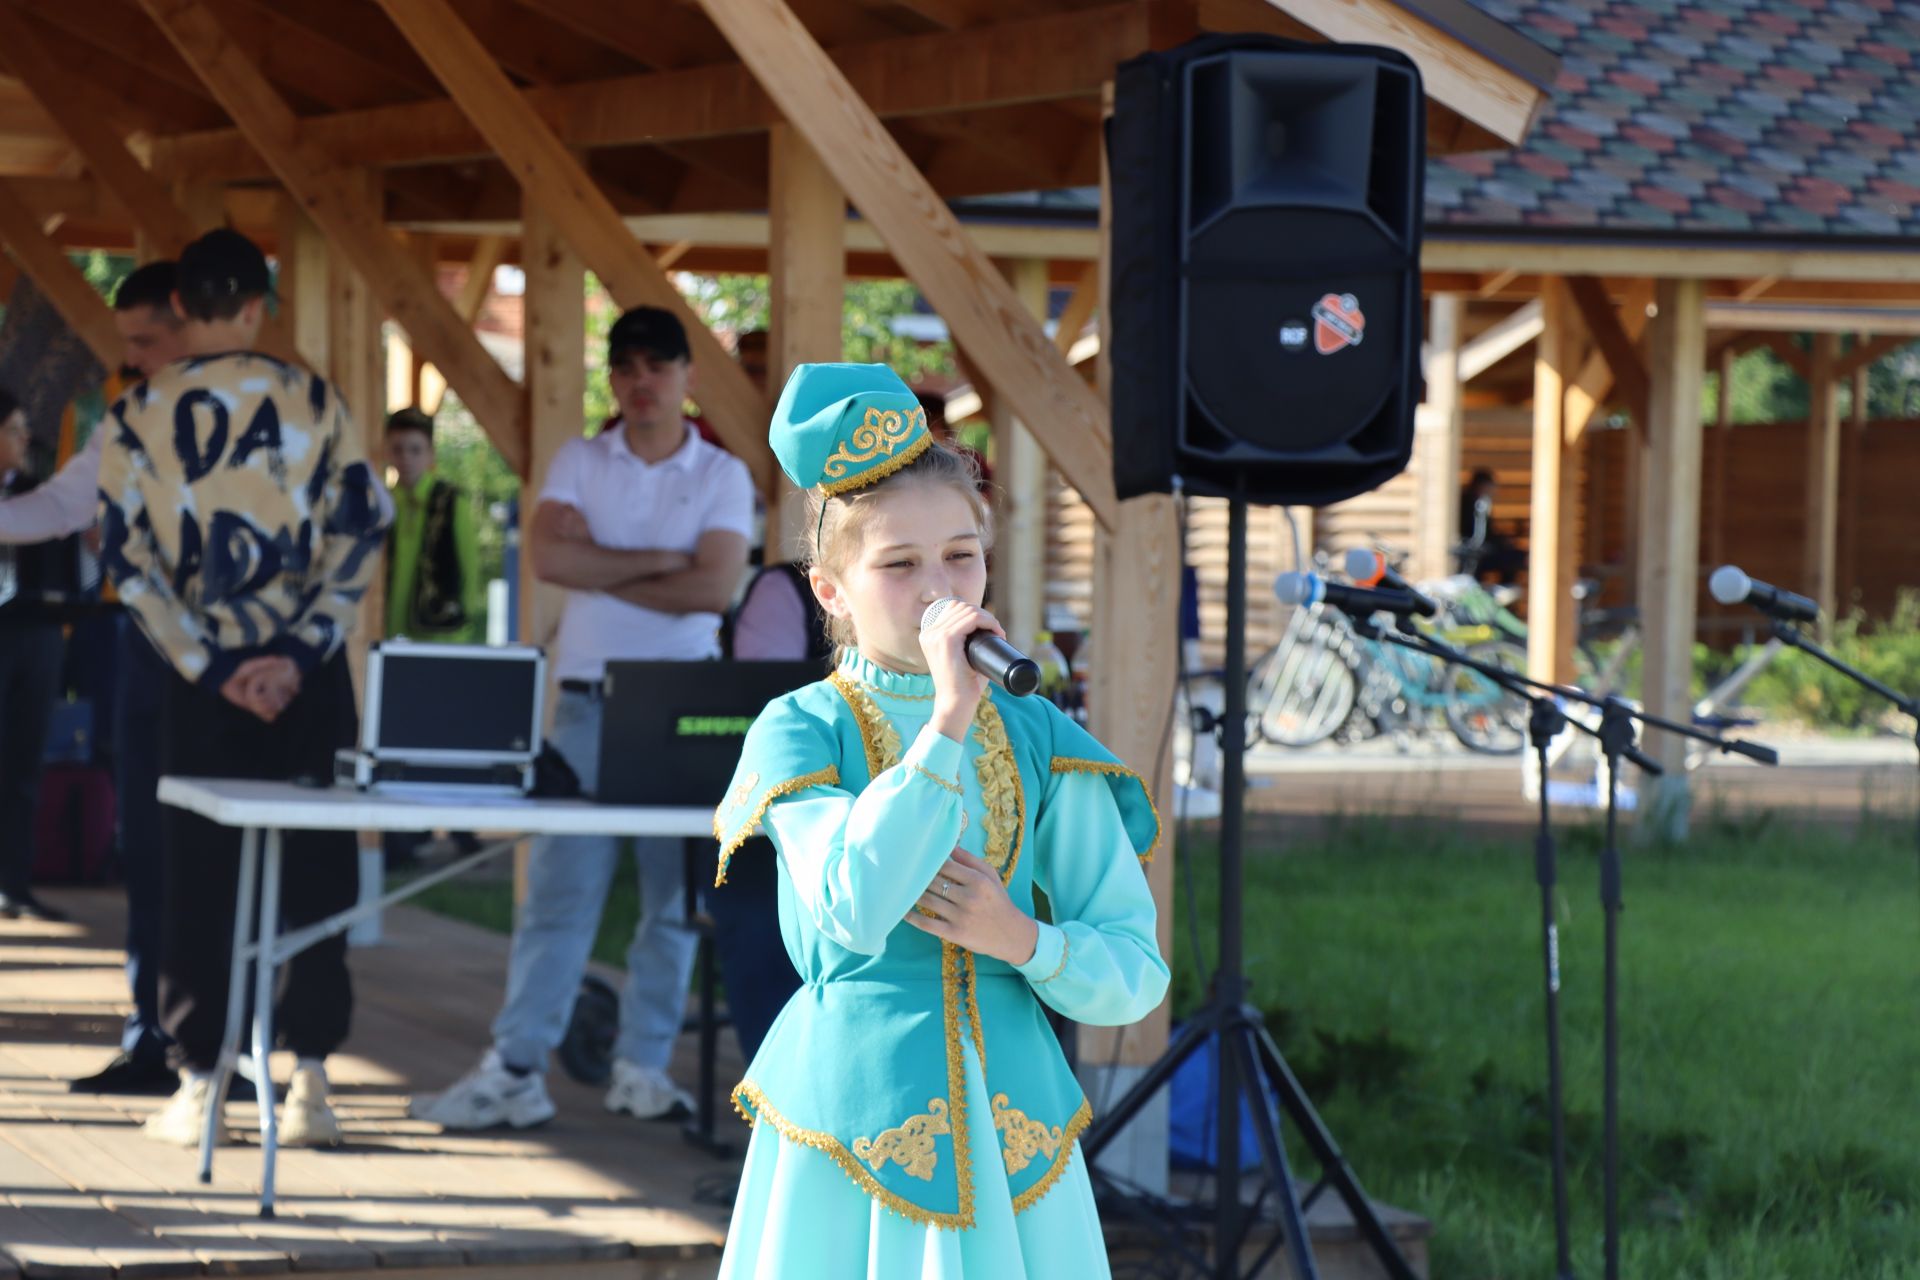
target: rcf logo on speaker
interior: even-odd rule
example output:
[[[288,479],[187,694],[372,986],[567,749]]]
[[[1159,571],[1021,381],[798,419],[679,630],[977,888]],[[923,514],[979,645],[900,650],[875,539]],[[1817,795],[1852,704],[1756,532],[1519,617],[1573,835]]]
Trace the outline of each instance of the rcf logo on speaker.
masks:
[[[1354,295],[1327,293],[1312,309],[1315,348],[1321,355],[1329,355],[1346,347],[1360,345],[1364,337],[1365,318]]]

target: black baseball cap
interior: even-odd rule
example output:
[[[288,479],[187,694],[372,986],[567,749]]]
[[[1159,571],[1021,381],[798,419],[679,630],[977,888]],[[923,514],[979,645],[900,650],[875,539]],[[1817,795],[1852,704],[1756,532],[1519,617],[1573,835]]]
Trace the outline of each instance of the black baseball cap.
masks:
[[[691,351],[685,330],[679,319],[669,311],[659,308],[643,306],[625,311],[613,324],[608,337],[608,364],[617,364],[631,353],[640,352],[665,360],[690,359]]]
[[[272,293],[271,278],[265,257],[257,246],[245,236],[231,229],[221,228],[209,232],[190,243],[181,252],[176,263],[176,287],[185,303],[199,301],[216,304],[229,299],[245,299]]]

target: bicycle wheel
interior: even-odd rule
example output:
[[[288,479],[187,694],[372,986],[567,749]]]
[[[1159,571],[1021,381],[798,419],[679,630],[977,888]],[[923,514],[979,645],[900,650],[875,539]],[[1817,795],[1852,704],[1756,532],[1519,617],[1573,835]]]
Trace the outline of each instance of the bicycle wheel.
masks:
[[[1249,705],[1262,707],[1259,718],[1260,736],[1276,744],[1297,748],[1311,746],[1331,736],[1345,721],[1353,709],[1357,688],[1353,671],[1336,647],[1319,637],[1276,651],[1255,673],[1257,678]]]
[[[1485,754],[1506,755],[1518,753],[1525,745],[1530,708],[1525,699],[1498,685],[1481,673],[1462,666],[1453,666],[1446,675],[1445,714],[1450,731],[1468,749]],[[1468,656],[1493,667],[1525,674],[1527,662],[1526,651],[1513,643],[1495,642],[1467,649]]]

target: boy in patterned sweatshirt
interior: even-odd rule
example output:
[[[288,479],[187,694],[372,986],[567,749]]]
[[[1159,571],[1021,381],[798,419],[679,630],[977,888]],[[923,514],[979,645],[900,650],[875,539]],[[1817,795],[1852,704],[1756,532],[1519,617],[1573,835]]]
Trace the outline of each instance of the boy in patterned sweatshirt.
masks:
[[[272,780],[331,776],[335,750],[353,743],[358,717],[344,646],[376,568],[388,513],[356,427],[333,387],[315,375],[252,350],[271,284],[261,251],[237,232],[217,229],[180,254],[174,307],[185,317],[190,355],[130,390],[109,409],[100,475],[102,558],[122,601],[172,668],[163,697],[161,764],[163,774]],[[163,817],[164,914],[159,1006],[182,1083],[168,1105],[146,1122],[149,1137],[196,1146],[211,1097],[225,1021],[241,834],[175,807]],[[341,1132],[327,1101],[323,1059],[346,1038],[352,1009],[344,937],[336,935],[291,960],[276,1020],[297,1060],[280,1132],[286,1145],[333,1144]],[[300,832],[287,835],[282,910],[292,930],[349,906],[357,897],[357,859],[352,832]]]

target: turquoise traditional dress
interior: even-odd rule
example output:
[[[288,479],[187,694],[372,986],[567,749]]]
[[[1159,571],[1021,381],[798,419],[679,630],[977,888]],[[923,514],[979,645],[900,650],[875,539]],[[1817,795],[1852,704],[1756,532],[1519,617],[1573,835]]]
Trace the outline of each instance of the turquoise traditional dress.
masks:
[[[1138,1020],[1163,999],[1170,975],[1156,943],[1155,908],[1141,865],[1157,837],[1158,822],[1142,781],[1049,702],[988,693],[964,745],[931,729],[932,677],[893,673],[851,654],[829,678],[773,702],[750,729],[735,780],[716,817],[723,884],[728,861],[750,835],[764,828],[780,858],[779,917],[786,948],[803,980],[732,1096],[754,1127],[721,1268],[724,1280],[960,1280],[1107,1276],[1105,1245],[1077,1140],[1091,1113],[1044,1017],[1041,1002],[1084,1024],[1118,1025]],[[1032,958],[1020,967],[975,954],[903,923],[957,844],[997,867],[1014,903],[1032,912],[1036,888],[1050,904]]]

